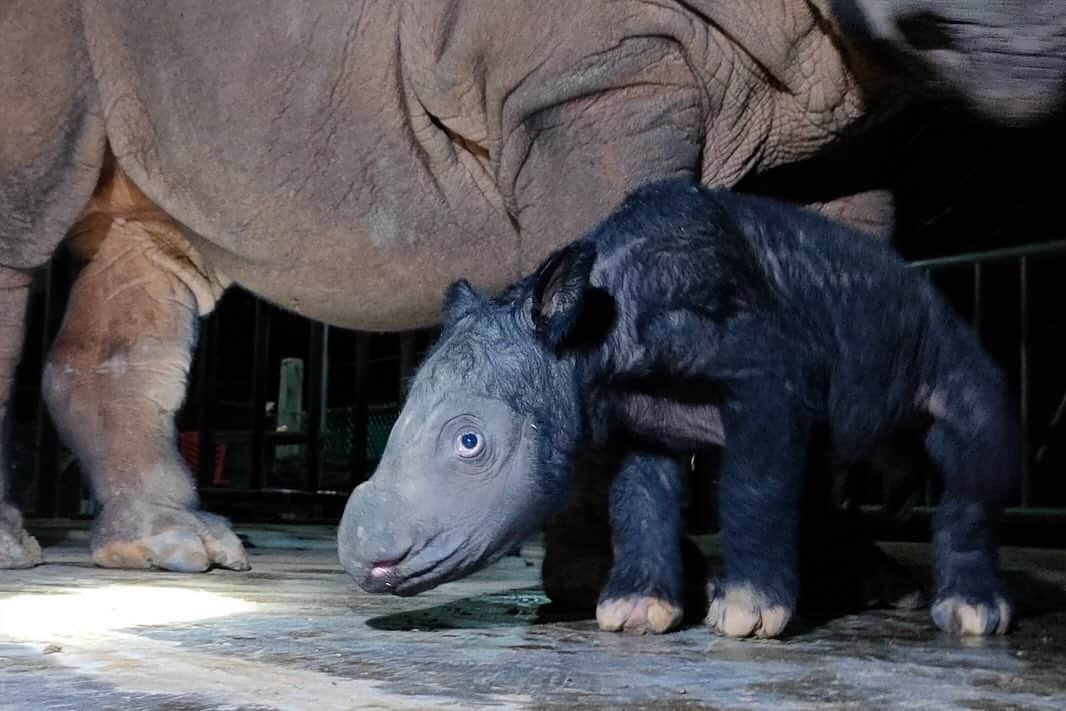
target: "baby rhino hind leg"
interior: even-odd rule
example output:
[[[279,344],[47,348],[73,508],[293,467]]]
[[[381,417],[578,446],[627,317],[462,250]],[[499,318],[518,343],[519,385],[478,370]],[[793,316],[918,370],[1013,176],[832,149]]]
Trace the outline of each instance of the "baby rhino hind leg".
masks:
[[[999,574],[994,531],[1008,497],[1018,479],[1021,446],[1017,425],[1011,418],[1003,377],[989,364],[983,368],[971,366],[966,374],[953,377],[947,387],[934,391],[931,408],[936,418],[927,435],[927,450],[942,471],[944,492],[933,517],[933,546],[935,591],[931,614],[936,625],[946,632],[961,635],[1005,634],[1011,623],[1012,611],[1006,588]]]
[[[209,312],[223,288],[173,224],[119,175],[102,185],[75,232],[73,249],[88,260],[75,282],[60,332],[48,358],[44,375],[44,395],[58,430],[87,472],[100,507],[91,542],[94,561],[103,567],[156,568],[187,572],[202,571],[214,564],[234,569],[248,568],[244,548],[223,519],[199,510],[191,477],[177,451],[174,417],[183,399],[198,315]]]

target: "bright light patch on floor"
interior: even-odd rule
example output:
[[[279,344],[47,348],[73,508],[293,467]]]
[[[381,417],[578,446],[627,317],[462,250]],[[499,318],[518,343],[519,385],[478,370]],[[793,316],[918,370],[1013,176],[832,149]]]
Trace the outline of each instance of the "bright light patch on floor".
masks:
[[[108,585],[101,587],[70,592],[23,594],[0,600],[0,636],[27,641],[96,633],[133,627],[174,624],[243,613],[256,607],[252,602],[205,591],[132,585]]]

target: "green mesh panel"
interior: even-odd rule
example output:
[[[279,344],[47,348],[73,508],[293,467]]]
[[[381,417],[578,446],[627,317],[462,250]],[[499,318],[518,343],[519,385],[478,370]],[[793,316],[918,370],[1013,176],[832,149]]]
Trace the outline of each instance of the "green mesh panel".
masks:
[[[328,461],[343,462],[350,462],[353,446],[354,410],[350,407],[328,409],[326,416],[326,420],[322,436],[323,458]],[[373,460],[380,458],[392,427],[398,415],[399,407],[392,403],[370,406],[368,414],[366,452],[367,460]]]

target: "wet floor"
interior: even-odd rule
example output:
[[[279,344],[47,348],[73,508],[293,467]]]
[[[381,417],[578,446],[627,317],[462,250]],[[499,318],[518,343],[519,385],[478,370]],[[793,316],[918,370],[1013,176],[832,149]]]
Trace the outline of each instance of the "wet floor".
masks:
[[[1002,560],[1019,598],[1020,618],[1010,636],[986,641],[959,641],[936,632],[925,611],[875,611],[824,621],[797,620],[784,639],[760,641],[726,640],[697,626],[654,638],[600,632],[592,619],[555,614],[538,586],[539,547],[534,543],[482,573],[412,598],[367,595],[356,588],[338,565],[330,528],[239,528],[250,544],[251,572],[214,571],[199,575],[97,569],[90,563],[84,534],[46,548],[47,565],[29,571],[0,571],[0,709],[360,709],[364,708],[859,709],[1066,709],[1066,552],[1006,549]],[[922,562],[925,547],[901,544],[885,548],[902,561]]]

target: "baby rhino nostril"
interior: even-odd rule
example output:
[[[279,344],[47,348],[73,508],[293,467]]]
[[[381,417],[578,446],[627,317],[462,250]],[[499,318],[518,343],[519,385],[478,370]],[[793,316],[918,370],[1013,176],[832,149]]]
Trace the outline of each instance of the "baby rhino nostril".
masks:
[[[370,573],[372,577],[383,577],[392,573],[399,562],[399,558],[394,560],[378,561],[373,562],[371,568]]]
[[[408,555],[409,549],[398,556],[387,558],[381,558],[372,562],[370,568],[370,576],[373,578],[382,578],[392,575],[398,567]]]

